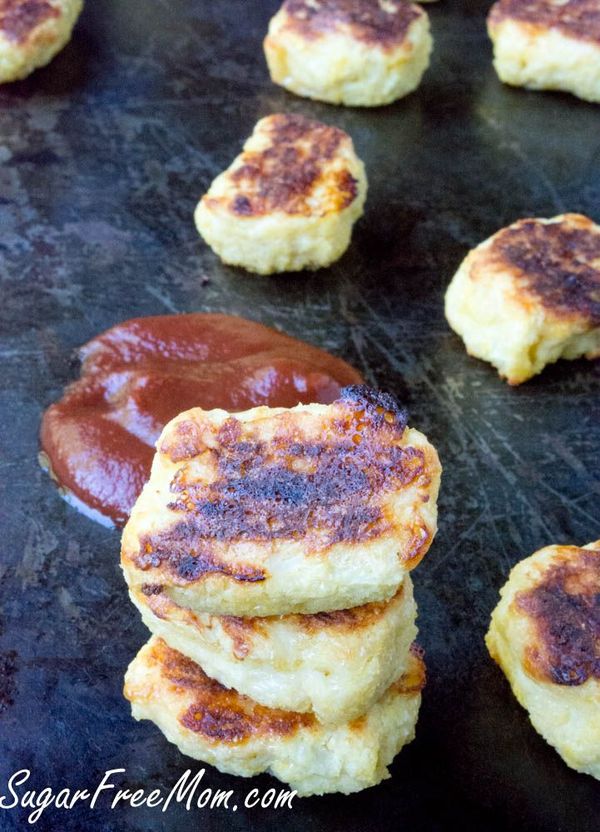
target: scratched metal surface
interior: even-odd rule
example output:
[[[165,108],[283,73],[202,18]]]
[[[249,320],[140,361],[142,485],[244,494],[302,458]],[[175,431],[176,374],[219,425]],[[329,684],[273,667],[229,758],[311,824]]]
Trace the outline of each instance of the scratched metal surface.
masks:
[[[416,574],[422,644],[427,649],[429,676],[416,740],[393,765],[393,779],[361,795],[302,800],[291,810],[200,811],[98,808],[46,813],[37,828],[68,830],[187,830],[190,824],[213,830],[441,830],[450,829],[593,832],[600,814],[600,784],[567,768],[533,731],[481,641],[499,588],[515,560],[552,541],[584,543],[599,537],[600,363],[560,363],[520,389],[509,389],[486,364],[469,359],[441,314],[444,288],[467,249],[516,217],[576,210],[600,219],[600,138],[597,109],[566,96],[511,91],[496,82],[484,29],[485,1],[445,0],[431,9],[436,46],[432,66],[417,94],[389,108],[364,112],[332,108],[289,96],[269,83],[259,46],[276,0],[89,2],[71,45],[47,70],[0,91],[1,450],[0,671],[0,792],[6,793],[6,777],[18,768],[32,769],[31,787],[91,787],[108,768],[127,768],[126,785],[169,788],[189,764],[149,723],[135,724],[120,693],[124,669],[146,636],[118,571],[118,533],[96,525],[65,505],[36,462],[39,415],[74,375],[71,350],[105,328],[130,316],[197,310],[240,313],[308,339],[356,363],[370,382],[397,394],[438,447],[445,467],[438,541]],[[259,280],[221,266],[197,237],[191,220],[195,202],[215,174],[228,164],[259,117],[280,110],[307,113],[349,130],[368,168],[370,188],[366,217],[357,225],[351,250],[336,266],[317,274]],[[25,829],[24,811],[0,811],[1,830]],[[209,785],[247,791],[247,782],[208,771]]]

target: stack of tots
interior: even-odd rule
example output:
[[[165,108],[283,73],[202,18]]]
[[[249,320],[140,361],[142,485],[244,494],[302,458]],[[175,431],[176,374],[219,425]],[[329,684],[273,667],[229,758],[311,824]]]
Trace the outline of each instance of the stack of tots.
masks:
[[[414,646],[416,609],[409,572],[425,555],[436,531],[436,503],[441,471],[437,453],[420,432],[407,427],[406,416],[390,396],[362,387],[347,387],[332,405],[300,405],[292,409],[260,407],[241,413],[195,409],[182,413],[166,426],[158,441],[151,476],[122,535],[122,565],[132,598],[153,635],[128,668],[124,689],[137,719],[150,718],[185,754],[244,777],[268,770],[302,795],[358,791],[386,779],[392,758],[413,738],[425,673],[421,652]]]

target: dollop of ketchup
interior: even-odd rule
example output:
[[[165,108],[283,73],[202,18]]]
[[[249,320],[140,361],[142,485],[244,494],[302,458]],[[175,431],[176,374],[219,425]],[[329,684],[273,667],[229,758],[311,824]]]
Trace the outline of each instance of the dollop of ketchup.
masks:
[[[220,408],[234,412],[260,405],[291,407],[299,403],[329,403],[335,400],[343,386],[362,382],[360,374],[348,364],[313,346],[251,321],[228,315],[195,313],[131,319],[109,329],[80,348],[81,377],[66,388],[63,398],[45,411],[41,427],[42,461],[71,501],[97,519],[123,526],[150,472],[155,443],[166,423],[182,411],[197,406],[207,409]]]

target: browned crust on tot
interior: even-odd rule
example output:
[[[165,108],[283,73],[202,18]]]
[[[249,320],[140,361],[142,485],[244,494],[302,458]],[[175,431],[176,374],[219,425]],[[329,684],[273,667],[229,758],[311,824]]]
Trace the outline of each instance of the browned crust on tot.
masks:
[[[516,270],[518,287],[531,295],[547,309],[556,316],[568,319],[575,317],[586,320],[593,327],[600,325],[600,232],[591,220],[581,215],[566,215],[566,221],[546,223],[533,219],[522,220],[498,233],[486,255],[496,264]]]
[[[383,498],[389,493],[409,486],[424,473],[426,462],[423,449],[400,444],[406,427],[406,415],[391,396],[358,385],[343,389],[340,399],[332,405],[335,417],[329,420],[325,435],[318,440],[304,439],[295,412],[280,414],[277,432],[269,441],[254,435],[250,424],[242,441],[230,418],[216,435],[221,440],[217,450],[212,450],[217,473],[213,482],[197,481],[190,465],[179,467],[170,485],[173,500],[168,506],[174,521],[166,530],[141,536],[139,549],[132,559],[141,570],[166,566],[180,583],[191,583],[215,571],[240,581],[261,581],[267,575],[253,564],[223,563],[215,553],[215,546],[244,541],[267,543],[280,540],[303,540],[308,552],[322,553],[337,543],[358,544],[383,535],[393,524],[382,507]],[[405,559],[412,563],[420,557],[427,542],[422,528],[414,529],[414,542]]]
[[[372,626],[383,617],[391,604],[400,602],[404,592],[404,586],[402,585],[391,601],[381,602],[372,602],[348,609],[304,615],[298,614],[290,616],[291,620],[307,632],[313,634],[325,629],[329,631],[334,630],[338,633],[345,632],[352,632]]]
[[[201,436],[201,432],[197,424],[191,420],[178,422],[168,439],[163,445],[161,449],[162,453],[167,453],[172,462],[176,463],[187,459],[191,459],[205,449]]]
[[[421,693],[426,684],[426,668],[424,660],[424,650],[414,642],[410,650],[412,658],[409,662],[407,672],[398,679],[391,685],[389,690],[392,694],[406,696],[413,696]],[[363,714],[349,723],[349,728],[353,731],[359,733],[365,728],[367,721],[367,714]]]
[[[259,634],[266,637],[266,630],[265,625],[268,619],[256,617],[223,616],[220,620],[223,628],[232,641],[234,655],[241,660],[247,657],[252,650],[254,637]]]
[[[600,42],[600,7],[597,0],[567,0],[561,4],[547,0],[499,0],[490,11],[488,23],[492,29],[507,20],[514,20],[529,24],[537,29],[555,28],[572,38],[585,41]]]
[[[383,616],[391,604],[400,603],[404,592],[403,584],[395,595],[389,602],[373,602],[349,609],[311,614],[292,614],[285,616],[248,617],[230,616],[210,616],[210,621],[217,619],[225,632],[233,642],[233,654],[240,660],[245,659],[252,651],[256,636],[267,637],[269,624],[276,620],[281,620],[298,627],[311,636],[325,630],[339,634],[364,629],[377,623]],[[211,627],[211,623],[202,622],[194,612],[178,604],[167,596],[162,585],[154,584],[145,584],[140,588],[147,606],[156,617],[162,620],[170,620],[175,610],[185,615],[186,623],[201,630],[206,626]]]
[[[386,0],[382,2],[375,0],[287,0],[282,7],[289,17],[286,27],[294,30],[307,39],[316,38],[328,33],[341,30],[358,40],[369,45],[389,49],[396,47],[404,41],[412,23],[425,14],[418,6],[404,0]]]
[[[182,615],[186,624],[201,631],[206,628],[212,628],[212,621],[218,621],[233,643],[233,652],[236,658],[243,659],[247,657],[253,648],[253,637],[259,633],[266,637],[265,625],[270,618],[227,616],[210,616],[203,621],[198,615],[191,610],[176,603],[165,594],[163,585],[144,584],[140,590],[145,599],[145,603],[156,618],[167,621],[173,619],[174,614],[178,617]]]
[[[323,184],[327,194],[327,202],[322,209],[323,214],[343,210],[353,202],[358,192],[358,183],[346,167],[335,170],[325,170],[341,144],[349,138],[344,131],[300,115],[278,114],[268,119],[269,146],[261,151],[245,151],[241,158],[242,164],[230,175],[238,194],[228,203],[229,210],[240,217],[256,217],[278,211],[288,214],[309,216],[316,211],[309,199],[314,193],[316,187]],[[207,196],[202,198],[208,206],[220,203],[222,198]]]
[[[391,690],[403,695],[411,695],[419,693],[424,689],[427,680],[425,660],[425,650],[415,642],[411,646],[410,651],[412,659],[409,662],[407,672],[392,684]]]
[[[288,736],[294,734],[298,729],[316,726],[316,719],[313,714],[303,714],[265,707],[232,689],[228,689],[206,675],[200,666],[178,652],[168,647],[163,640],[157,639],[152,648],[152,660],[159,664],[162,676],[174,687],[192,693],[194,701],[178,719],[185,728],[203,736],[206,740],[221,744],[240,745],[254,737],[273,735],[278,736]]]
[[[193,701],[179,717],[180,724],[185,728],[203,736],[206,741],[221,744],[239,746],[253,738],[291,736],[301,729],[312,729],[319,726],[313,713],[301,713],[262,706],[250,698],[224,686],[207,676],[200,666],[170,647],[161,639],[156,639],[153,643],[149,661],[159,665],[162,677],[177,691],[185,692],[193,697]],[[417,695],[425,685],[425,666],[420,654],[415,653],[408,672],[391,686],[390,691],[397,695]],[[362,731],[366,722],[363,717],[349,724],[351,729],[358,732]]]
[[[145,570],[161,567],[166,564],[181,583],[191,583],[209,574],[219,574],[237,581],[250,583],[263,581],[267,577],[266,573],[261,567],[248,563],[230,563],[217,556],[211,548],[195,520],[177,522],[173,527],[156,534],[141,536],[138,553],[133,559],[138,569]]]
[[[60,10],[45,0],[0,0],[0,32],[9,40],[15,43],[24,43],[35,29],[47,20],[60,17]]]
[[[600,550],[581,549],[569,547],[568,556],[552,564],[536,587],[518,593],[515,598],[516,608],[533,620],[536,636],[535,645],[527,646],[525,653],[525,664],[527,672],[534,677],[560,685],[577,686],[591,679],[600,680]]]
[[[265,633],[265,624],[277,619],[283,619],[299,627],[309,634],[313,635],[323,630],[340,632],[351,632],[371,626],[382,618],[391,604],[399,602],[404,592],[402,585],[391,601],[383,602],[372,602],[348,609],[308,614],[292,614],[285,616],[248,617],[225,616],[220,619],[224,628],[233,639],[239,639],[245,642],[244,654],[248,653],[251,646],[251,633]]]
[[[159,596],[163,593],[164,587],[160,584],[153,584],[149,583],[141,585],[141,591],[144,596],[148,598]]]
[[[223,630],[229,637],[233,645],[233,654],[237,659],[243,660],[252,652],[254,636],[260,632],[264,637],[266,633],[264,623],[269,619],[254,617],[218,616],[209,616],[208,621],[202,621],[198,615],[188,608],[182,607],[171,599],[163,592],[164,588],[160,585],[144,584],[141,591],[145,598],[145,603],[155,617],[161,620],[168,621],[173,619],[174,614],[178,617],[182,615],[186,625],[193,627],[200,631],[212,627],[212,622],[218,620]]]

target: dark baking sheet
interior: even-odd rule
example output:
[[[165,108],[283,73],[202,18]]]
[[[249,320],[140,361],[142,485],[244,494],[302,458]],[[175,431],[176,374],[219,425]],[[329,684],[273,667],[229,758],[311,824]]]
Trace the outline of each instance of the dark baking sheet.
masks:
[[[278,0],[144,0],[89,0],[71,45],[46,70],[0,91],[0,260],[2,336],[0,635],[0,793],[6,793],[6,778],[19,768],[31,768],[31,787],[91,787],[108,768],[127,768],[126,785],[169,788],[190,764],[148,723],[135,724],[121,695],[123,670],[147,635],[127,597],[118,564],[119,534],[94,524],[66,505],[36,463],[39,416],[76,372],[70,358],[74,348],[105,328],[131,316],[198,310],[236,312],[305,338],[352,361],[371,383],[396,393],[439,449],[445,467],[438,539],[415,577],[429,676],[416,740],[393,765],[393,779],[363,794],[299,800],[292,810],[203,811],[98,808],[45,813],[36,828],[63,830],[325,830],[506,830],[594,832],[600,816],[600,783],[570,771],[532,729],[481,641],[498,591],[514,561],[553,541],[584,543],[599,537],[600,363],[560,363],[520,389],[509,389],[487,365],[470,359],[443,321],[443,290],[466,251],[498,228],[521,216],[583,211],[600,220],[600,140],[598,108],[558,94],[537,94],[503,88],[494,75],[483,22],[488,2],[445,0],[430,8],[436,43],[432,66],[418,92],[393,106],[372,111],[344,110],[295,98],[269,84],[260,43]],[[316,274],[260,279],[221,266],[198,238],[192,222],[193,206],[214,175],[230,162],[259,116],[283,110],[309,114],[349,130],[368,168],[370,188],[366,217],[357,225],[351,250],[337,265]],[[208,785],[237,790],[277,785],[266,776],[250,783],[207,770]],[[27,829],[24,811],[0,811],[1,830]]]

